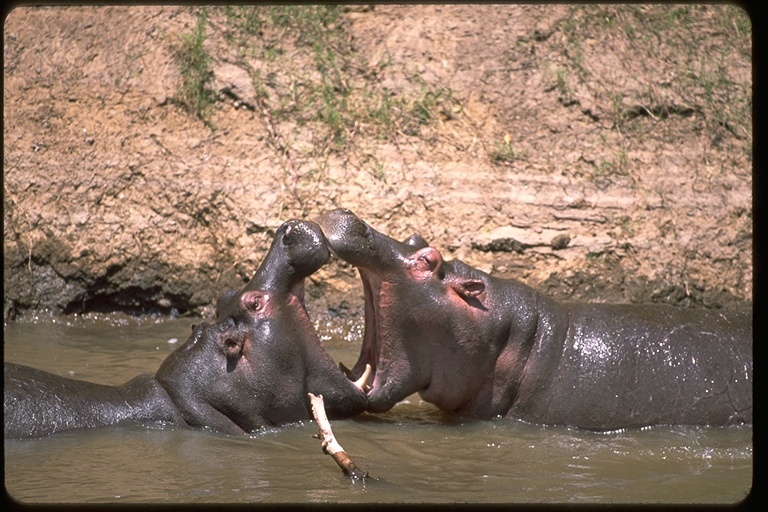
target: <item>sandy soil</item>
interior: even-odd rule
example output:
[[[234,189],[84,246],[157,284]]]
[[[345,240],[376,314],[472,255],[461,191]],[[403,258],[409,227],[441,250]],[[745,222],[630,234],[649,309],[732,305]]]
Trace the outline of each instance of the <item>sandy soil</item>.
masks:
[[[6,321],[28,311],[64,312],[109,311],[208,314],[217,294],[248,279],[268,247],[274,229],[289,218],[313,218],[331,207],[349,207],[378,229],[400,239],[418,231],[447,258],[457,258],[499,276],[517,278],[559,299],[622,302],[662,302],[688,306],[731,307],[752,304],[752,101],[751,24],[746,14],[734,6],[592,6],[546,5],[472,6],[468,5],[345,7],[330,28],[355,56],[354,65],[330,69],[346,90],[386,92],[393,99],[422,98],[431,110],[423,123],[402,123],[376,133],[363,115],[341,128],[345,145],[330,145],[327,126],[302,111],[307,84],[325,78],[306,48],[319,49],[275,23],[241,39],[223,9],[206,10],[204,49],[211,58],[208,87],[216,99],[206,118],[194,116],[178,100],[183,75],[174,49],[196,28],[202,9],[198,7],[37,7],[12,10],[4,24],[4,314]],[[311,314],[359,314],[363,296],[353,269],[334,261],[315,275],[307,290]]]

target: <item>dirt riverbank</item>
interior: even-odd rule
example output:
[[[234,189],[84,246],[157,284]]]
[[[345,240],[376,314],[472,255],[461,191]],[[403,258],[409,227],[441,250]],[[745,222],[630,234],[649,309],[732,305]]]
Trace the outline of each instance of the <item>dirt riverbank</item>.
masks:
[[[247,281],[268,247],[275,228],[288,218],[313,218],[327,209],[347,206],[378,229],[400,239],[418,231],[447,258],[457,258],[497,275],[517,278],[558,299],[669,303],[688,306],[733,307],[752,304],[752,26],[746,13],[735,6],[496,5],[378,6],[334,9],[165,6],[47,7],[16,8],[6,16],[4,30],[4,315],[6,321],[31,310],[64,313],[107,311],[207,314],[218,293]],[[353,269],[334,262],[315,275],[307,289],[311,314],[359,314],[363,296]]]

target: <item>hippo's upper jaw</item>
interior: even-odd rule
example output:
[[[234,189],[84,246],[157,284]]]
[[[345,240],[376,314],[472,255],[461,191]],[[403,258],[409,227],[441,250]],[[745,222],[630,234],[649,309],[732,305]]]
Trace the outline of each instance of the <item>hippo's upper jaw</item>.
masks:
[[[272,245],[251,280],[240,290],[231,290],[222,294],[216,304],[217,318],[225,317],[235,313],[240,306],[238,302],[242,294],[254,290],[273,291],[283,295],[290,294],[296,296],[303,304],[304,296],[304,281],[326,263],[330,256],[323,233],[316,223],[292,219],[284,223],[277,229]]]

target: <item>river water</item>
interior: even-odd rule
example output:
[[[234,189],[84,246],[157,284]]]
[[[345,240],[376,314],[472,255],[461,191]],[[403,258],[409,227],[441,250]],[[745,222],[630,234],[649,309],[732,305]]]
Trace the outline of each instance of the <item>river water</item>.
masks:
[[[737,503],[751,491],[753,475],[753,427],[666,427],[605,433],[531,425],[503,418],[491,421],[449,420],[414,395],[387,413],[331,422],[336,437],[359,467],[376,479],[362,482],[346,479],[330,457],[322,453],[313,420],[237,437],[169,426],[128,424],[83,431],[63,432],[41,440],[5,440],[5,484],[8,495],[23,503],[317,503]],[[120,384],[140,373],[153,373],[167,355],[187,339],[193,319],[147,318],[90,315],[82,317],[32,318],[5,325],[4,359],[64,375],[106,384]],[[353,322],[331,321],[316,326],[331,357],[351,367],[361,344],[361,326]]]

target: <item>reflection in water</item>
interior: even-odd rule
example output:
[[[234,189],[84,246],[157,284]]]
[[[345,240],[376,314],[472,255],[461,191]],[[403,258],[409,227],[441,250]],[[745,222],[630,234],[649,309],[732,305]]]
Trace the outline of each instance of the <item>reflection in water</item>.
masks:
[[[642,430],[595,433],[557,427],[542,427],[504,419],[481,421],[447,417],[414,395],[383,414],[333,422],[334,433],[357,464],[378,480],[364,483],[347,480],[332,460],[321,452],[314,422],[306,421],[237,438],[195,430],[132,424],[59,434],[46,439],[5,441],[5,485],[11,497],[24,502],[181,502],[241,503],[278,502],[450,502],[673,503],[737,502],[749,492],[752,484],[752,428],[660,427]],[[142,372],[153,374],[164,358],[189,336],[191,320],[89,316],[84,318],[53,319],[9,324],[5,328],[5,359],[82,379],[117,385]],[[316,325],[331,357],[349,366],[356,360],[362,336],[359,324],[332,321]]]

